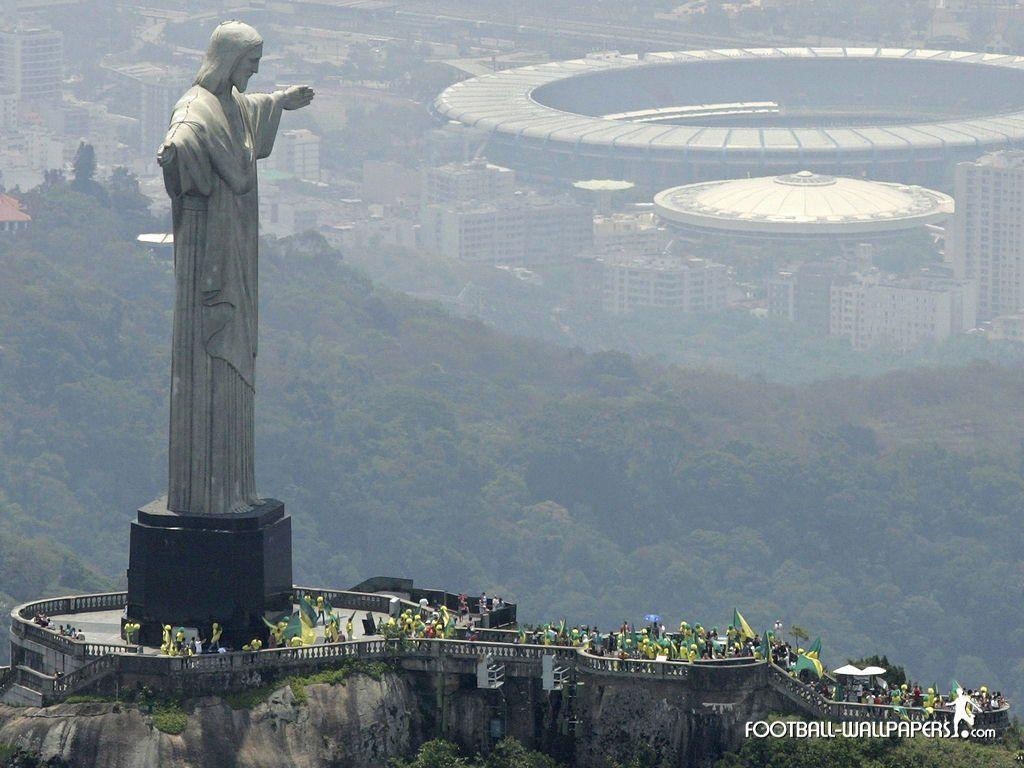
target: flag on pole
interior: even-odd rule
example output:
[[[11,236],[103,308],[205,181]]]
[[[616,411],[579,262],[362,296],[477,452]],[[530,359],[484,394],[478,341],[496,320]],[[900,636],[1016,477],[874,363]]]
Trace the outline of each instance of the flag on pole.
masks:
[[[285,642],[296,636],[301,637],[303,630],[303,626],[298,614],[292,614],[289,619],[283,635]]]
[[[734,608],[734,615],[732,625],[739,632],[742,637],[753,639],[755,634],[749,625],[739,612],[738,610]]]
[[[798,672],[805,669],[811,671],[819,678],[823,675],[823,668],[821,662],[816,658],[801,654],[798,658],[794,668]]]

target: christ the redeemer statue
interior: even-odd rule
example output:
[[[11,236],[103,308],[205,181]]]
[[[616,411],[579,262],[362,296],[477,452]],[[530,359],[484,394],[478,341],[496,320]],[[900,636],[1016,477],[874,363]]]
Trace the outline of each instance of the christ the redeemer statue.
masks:
[[[217,26],[194,84],[175,105],[166,137],[157,155],[173,211],[176,294],[174,309],[170,417],[168,510],[188,515],[216,515],[245,512],[259,503],[254,478],[254,363],[257,351],[258,200],[257,193],[257,161],[271,154],[282,111],[306,107],[313,98],[312,88],[295,86],[269,94],[245,94],[250,76],[257,72],[264,42],[253,27],[232,20]]]

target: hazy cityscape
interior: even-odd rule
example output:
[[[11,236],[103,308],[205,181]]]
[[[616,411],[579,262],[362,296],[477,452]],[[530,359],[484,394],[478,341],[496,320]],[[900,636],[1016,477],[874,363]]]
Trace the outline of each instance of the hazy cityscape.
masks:
[[[69,175],[80,144],[88,145],[98,179],[123,170],[135,177],[157,220],[167,223],[167,204],[153,156],[172,106],[202,54],[185,44],[220,15],[244,15],[282,39],[259,76],[264,84],[307,80],[320,92],[321,106],[283,131],[261,173],[261,232],[276,238],[314,231],[382,283],[484,318],[504,330],[591,349],[624,349],[692,365],[690,329],[705,328],[721,343],[715,358],[727,368],[785,380],[795,372],[729,349],[734,328],[714,330],[725,318],[784,347],[793,358],[805,347],[835,356],[833,373],[865,371],[963,355],[963,333],[994,341],[1022,338],[1020,271],[1010,230],[984,233],[968,221],[1006,221],[988,207],[1005,205],[973,190],[989,174],[956,165],[959,160],[999,169],[1008,196],[1021,175],[1012,156],[981,160],[978,148],[1009,149],[1015,139],[984,126],[965,151],[872,164],[856,158],[878,128],[819,138],[820,157],[783,127],[799,120],[838,126],[851,105],[871,100],[875,114],[857,119],[862,125],[913,119],[912,103],[931,121],[984,109],[1005,116],[1007,93],[999,84],[958,94],[926,93],[922,82],[943,83],[906,66],[868,80],[817,53],[801,70],[822,92],[799,86],[800,106],[737,100],[757,91],[747,76],[732,73],[738,54],[706,54],[705,61],[722,60],[718,91],[738,90],[736,98],[715,93],[716,78],[701,78],[705,92],[679,94],[702,105],[654,115],[640,110],[618,122],[624,126],[707,125],[699,140],[712,148],[714,131],[731,133],[739,159],[752,132],[759,147],[799,148],[800,153],[713,168],[693,164],[677,172],[608,159],[545,161],[542,151],[511,148],[473,112],[473,98],[448,86],[485,75],[476,88],[577,55],[600,70],[667,60],[647,55],[667,43],[769,44],[772,25],[792,20],[802,3],[684,4],[665,14],[638,5],[631,20],[647,20],[626,35],[626,19],[600,22],[600,9],[581,6],[578,20],[552,31],[531,23],[545,17],[531,3],[514,3],[501,15],[468,2],[411,10],[401,3],[319,2],[251,5],[170,3],[141,7],[75,2],[8,0],[4,14],[0,164],[6,229],[30,226],[30,212],[18,210],[18,193],[38,187],[53,170]],[[926,217],[897,201],[887,214],[836,201],[829,186],[805,190],[806,224],[801,232],[746,231],[726,238],[723,218],[787,219],[783,194],[721,212],[715,226],[683,226],[653,203],[654,195],[687,180],[779,175],[807,168],[876,181],[929,185],[962,201],[955,216],[950,199]],[[910,3],[905,38],[880,42],[1010,53],[1019,13],[1012,3]],[[833,216],[890,218],[879,226],[828,226]],[[1017,351],[974,341],[972,355],[1016,357]],[[586,103],[608,121],[617,100],[605,90],[606,105]],[[990,234],[1003,254],[983,256],[975,249]],[[850,54],[906,58],[904,50],[879,52],[860,46]],[[835,42],[820,35],[785,36],[789,44]],[[70,31],[80,23],[94,30],[87,44]],[[987,74],[963,65],[964,77],[980,81]],[[796,65],[805,54],[789,48],[785,54]],[[931,145],[945,141],[940,133],[924,133]],[[762,77],[764,94],[772,90],[770,74]],[[882,131],[882,143],[905,140]]]
[[[62,644],[115,631],[102,641],[183,656],[174,637],[140,625],[126,571],[133,511],[167,491],[172,311],[180,312],[182,186],[205,182],[171,170],[167,125],[215,49],[207,41],[223,20],[252,24],[262,37],[249,91],[292,94],[264,149],[245,144],[254,168],[259,155],[259,372],[255,425],[248,424],[247,461],[294,515],[294,584],[315,584],[321,603],[295,586],[296,612],[341,609],[332,630],[322,616],[305,643],[436,638],[600,650],[616,660],[693,663],[732,655],[765,661],[782,676],[759,684],[807,716],[871,720],[838,702],[885,708],[883,720],[924,722],[950,709],[963,688],[999,735],[962,753],[921,743],[887,746],[900,765],[1008,765],[1024,754],[1024,736],[1008,704],[1024,695],[1021,522],[1024,501],[1024,4],[1015,0],[0,0],[0,607],[15,613],[0,706],[0,765],[90,765],[89,758],[41,746],[12,706],[88,694],[105,703],[103,686],[63,690]],[[371,749],[346,745],[311,749],[308,766],[770,766],[774,757],[743,743],[712,704],[712,726],[579,726],[594,691],[535,702],[533,734],[489,698],[486,723],[462,729],[475,715],[438,683],[438,713],[385,719],[401,736],[381,736]],[[94,626],[82,614],[49,655],[17,627],[53,615],[76,617],[70,603],[23,613],[29,599],[115,593]],[[228,764],[199,749],[199,736],[172,762],[130,757],[126,747],[109,747],[110,765],[288,765],[296,753],[232,745]],[[142,671],[116,673],[154,698],[132,700],[195,721],[203,715],[153,692]],[[545,697],[583,673],[556,654],[544,664]],[[380,677],[392,656],[363,648],[356,673]],[[479,668],[481,690],[529,665]],[[37,701],[22,667],[50,676]],[[868,750],[834,758],[837,765],[874,765]],[[838,673],[844,662],[902,675]],[[589,672],[615,676],[639,667],[599,666]],[[857,681],[859,699],[845,698],[843,674]],[[783,618],[794,642],[766,631]],[[353,595],[398,594],[408,605]],[[372,622],[353,630],[354,605]],[[202,135],[197,116],[174,118]]]

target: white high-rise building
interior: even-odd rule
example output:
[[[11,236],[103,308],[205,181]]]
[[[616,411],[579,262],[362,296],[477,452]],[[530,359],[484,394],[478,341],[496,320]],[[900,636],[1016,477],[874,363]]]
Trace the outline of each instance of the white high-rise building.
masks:
[[[269,164],[277,170],[303,180],[316,182],[320,180],[320,136],[307,129],[294,129],[280,132],[275,143],[274,153],[269,158]]]
[[[983,156],[978,161],[957,164],[955,175],[955,191],[956,209],[952,227],[947,234],[947,250],[956,278],[975,280],[978,292],[978,316],[983,319],[1017,313],[1024,308],[1024,151],[1004,151]]]
[[[941,341],[956,333],[964,332],[975,327],[977,318],[975,287],[972,281],[929,277],[891,278],[878,275],[866,276],[853,275],[832,282],[830,308],[830,335],[848,338],[855,349],[862,350],[878,345],[904,351],[925,340]]]
[[[13,94],[20,104],[28,106],[59,105],[61,100],[63,73],[63,37],[61,32],[46,27],[16,26],[0,29],[0,93]]]

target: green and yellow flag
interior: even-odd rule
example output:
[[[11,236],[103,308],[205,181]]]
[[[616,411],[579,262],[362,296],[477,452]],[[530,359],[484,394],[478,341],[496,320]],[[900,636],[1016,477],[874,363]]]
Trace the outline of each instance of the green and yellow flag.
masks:
[[[732,625],[740,634],[744,638],[752,639],[756,636],[750,626],[742,616],[737,609],[734,608],[734,615]]]
[[[797,672],[805,669],[813,672],[819,678],[823,675],[823,667],[821,663],[818,659],[802,653],[798,658],[794,667]]]
[[[294,637],[302,637],[303,625],[298,614],[292,614],[289,618],[288,622],[283,634],[284,640],[289,641]]]
[[[305,595],[301,595],[299,600],[300,616],[304,624],[308,624],[308,626],[312,627],[316,626],[318,620],[316,608]]]
[[[769,631],[767,630],[763,633],[759,649],[762,657],[766,659],[770,658],[770,654],[771,648]]]

